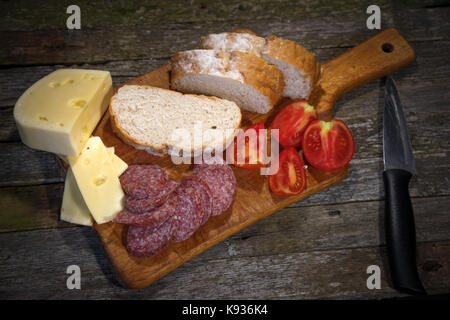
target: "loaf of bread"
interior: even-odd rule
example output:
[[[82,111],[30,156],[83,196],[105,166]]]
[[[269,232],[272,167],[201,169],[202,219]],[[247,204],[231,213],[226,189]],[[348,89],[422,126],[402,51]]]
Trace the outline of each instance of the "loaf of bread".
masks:
[[[111,99],[109,110],[113,131],[126,143],[140,149],[156,155],[162,155],[166,153],[178,156],[197,156],[205,149],[224,150],[233,139],[240,125],[241,119],[241,112],[238,106],[233,102],[213,97],[180,93],[175,91],[148,86],[130,85],[124,85]]]
[[[255,55],[238,51],[200,50],[190,50],[176,53],[171,59],[171,88],[186,93],[197,93],[215,96],[233,101],[241,108],[258,113],[266,113],[274,107],[281,97],[284,87],[284,77],[277,67],[268,63],[264,60]]]
[[[285,86],[282,95],[294,99],[308,99],[313,86],[319,77],[320,67],[313,54],[294,41],[279,38],[273,35],[263,38],[251,33],[249,32],[227,32],[216,34],[211,34],[202,38],[200,45],[201,49],[219,50],[226,51],[239,51],[255,55],[278,67],[283,74],[285,79]]]

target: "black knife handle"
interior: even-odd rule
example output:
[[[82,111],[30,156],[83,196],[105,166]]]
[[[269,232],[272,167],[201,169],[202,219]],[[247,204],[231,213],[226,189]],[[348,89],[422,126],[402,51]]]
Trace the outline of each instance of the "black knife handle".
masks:
[[[409,183],[412,176],[410,172],[399,169],[391,169],[384,171],[383,176],[386,196],[385,209],[385,227],[387,251],[391,278],[394,288],[399,291],[416,295],[426,295],[425,290],[419,278],[416,263],[416,239],[414,218],[412,206],[409,193]]]

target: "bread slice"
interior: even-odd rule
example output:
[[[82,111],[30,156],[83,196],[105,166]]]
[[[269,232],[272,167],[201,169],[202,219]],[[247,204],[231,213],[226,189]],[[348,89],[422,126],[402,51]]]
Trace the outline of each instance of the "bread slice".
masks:
[[[229,32],[211,34],[202,38],[200,45],[200,49],[205,49],[229,51],[231,50],[240,51],[261,57],[271,64],[276,65],[283,74],[286,82],[282,95],[294,99],[308,99],[313,86],[319,77],[320,67],[313,54],[294,41],[279,38],[273,35],[263,38],[251,33]]]
[[[236,134],[241,122],[241,112],[238,106],[233,102],[218,98],[198,95],[185,94],[170,90],[148,86],[132,85],[124,85],[111,99],[109,110],[113,131],[126,143],[140,149],[156,155],[162,155],[167,153],[178,156],[198,156],[202,150],[210,148],[219,151],[227,147]]]
[[[320,73],[320,65],[318,64],[314,55],[296,42],[271,35],[272,36],[266,37],[266,44],[261,52],[262,58],[278,67],[283,74],[286,80],[286,85],[283,92],[283,96],[293,98],[308,99],[314,85],[318,80]]]
[[[277,67],[254,55],[237,51],[228,52],[216,50],[190,50],[176,53],[171,59],[171,88],[182,92],[207,94],[233,101],[241,108],[258,113],[266,113],[274,107],[281,97],[284,86],[284,77]]]

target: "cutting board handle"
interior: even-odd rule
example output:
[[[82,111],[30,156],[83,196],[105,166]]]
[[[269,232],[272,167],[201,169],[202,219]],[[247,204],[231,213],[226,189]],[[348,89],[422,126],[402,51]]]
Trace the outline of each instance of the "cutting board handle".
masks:
[[[332,118],[332,109],[335,102],[341,95],[350,90],[369,82],[387,75],[397,70],[410,64],[415,61],[416,55],[414,50],[395,28],[390,28],[383,31],[357,46],[321,66],[322,71],[321,76],[310,97],[310,103],[316,106],[321,119],[328,120]]]

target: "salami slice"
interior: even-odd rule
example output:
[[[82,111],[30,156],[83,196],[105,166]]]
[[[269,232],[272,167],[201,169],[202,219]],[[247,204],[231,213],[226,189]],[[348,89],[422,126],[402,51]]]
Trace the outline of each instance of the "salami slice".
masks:
[[[151,211],[160,206],[164,203],[175,190],[179,184],[178,182],[170,178],[167,183],[163,186],[161,186],[158,194],[151,195],[146,198],[136,198],[130,196],[126,198],[126,208],[130,211],[140,214],[145,213]]]
[[[163,250],[170,242],[171,236],[171,232],[173,220],[169,219],[157,228],[153,228],[148,226],[130,226],[128,230],[127,237],[127,251],[131,254],[138,257],[149,257],[155,255]]]
[[[202,219],[201,224],[204,224],[208,220],[211,215],[212,211],[212,194],[209,187],[206,182],[198,177],[192,176],[187,176],[189,177],[184,177],[182,181],[181,180],[181,185],[193,187],[200,194],[201,200],[201,213]]]
[[[176,195],[171,197],[159,207],[151,211],[140,214],[135,213],[125,209],[118,213],[118,214],[113,221],[117,223],[132,225],[148,226],[149,227],[156,228],[162,224],[175,214],[176,209],[177,205],[177,199]]]
[[[225,165],[219,165],[199,166],[194,168],[194,175],[205,181],[209,187],[213,197],[212,216],[218,215],[229,208],[233,200],[236,187],[236,179],[232,170],[228,165],[224,164]]]
[[[197,191],[191,186],[180,184],[176,191],[178,200],[176,212],[174,220],[175,224],[172,229],[172,241],[179,242],[188,239],[198,228],[202,222],[202,218],[201,197]]]
[[[127,169],[119,178],[122,188],[127,195],[136,199],[151,198],[159,195],[161,191],[167,183],[169,179],[167,173],[163,169],[156,165],[130,165]]]

